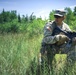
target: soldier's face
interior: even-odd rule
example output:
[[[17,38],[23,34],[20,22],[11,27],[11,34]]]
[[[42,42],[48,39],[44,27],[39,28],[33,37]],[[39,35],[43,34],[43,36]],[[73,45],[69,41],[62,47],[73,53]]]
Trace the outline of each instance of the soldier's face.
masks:
[[[61,24],[64,19],[64,17],[55,17],[55,20],[57,24]]]

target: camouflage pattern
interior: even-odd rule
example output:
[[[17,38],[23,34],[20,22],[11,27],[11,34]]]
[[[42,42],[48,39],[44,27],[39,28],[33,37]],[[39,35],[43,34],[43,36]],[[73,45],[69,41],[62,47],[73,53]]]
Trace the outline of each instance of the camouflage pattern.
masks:
[[[62,17],[66,15],[66,11],[64,10],[55,10],[55,12],[54,16],[57,16],[55,15]]]
[[[67,54],[67,59],[70,60],[68,59],[75,60],[76,60],[76,52],[75,48],[76,50],[75,45],[70,47],[71,48],[66,48],[66,43],[62,44],[64,45],[58,46],[53,45],[54,44],[58,41],[59,41],[59,39],[58,34],[60,33],[56,32],[56,35],[52,36],[53,31],[56,26],[57,26],[55,22],[56,21],[52,21],[52,22],[45,23],[47,24],[44,26],[44,36],[42,42],[42,46],[42,47],[40,51],[42,60],[39,61],[42,62],[43,62],[43,58],[45,60],[44,58],[46,58],[48,62],[48,64],[52,65],[52,61],[55,55],[56,54],[60,53],[63,54]],[[61,29],[65,31],[71,31],[71,30],[67,24],[63,22],[62,26],[60,26]],[[46,46],[47,45],[43,45],[45,43],[48,45]],[[52,46],[51,45],[52,43]]]
[[[58,31],[55,36],[52,36],[53,30],[57,25],[56,25],[55,21],[53,21],[48,23],[47,23],[44,28],[44,35],[43,42],[47,43],[48,44],[52,44],[56,43],[59,39],[57,37]],[[68,25],[63,22],[63,24],[60,28],[65,31],[71,31],[71,30],[68,26]]]

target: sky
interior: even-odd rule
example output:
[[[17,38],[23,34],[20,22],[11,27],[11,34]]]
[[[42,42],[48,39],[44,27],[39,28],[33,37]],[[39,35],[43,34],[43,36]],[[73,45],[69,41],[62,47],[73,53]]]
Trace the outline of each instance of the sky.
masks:
[[[67,7],[69,7],[73,9],[76,5],[76,0],[0,0],[0,11],[1,13],[3,9],[6,11],[16,10],[17,12],[17,14],[24,15],[26,16],[26,13],[29,17],[32,13],[37,17],[40,17],[41,15],[42,19],[48,18],[50,11],[58,9],[63,9]]]

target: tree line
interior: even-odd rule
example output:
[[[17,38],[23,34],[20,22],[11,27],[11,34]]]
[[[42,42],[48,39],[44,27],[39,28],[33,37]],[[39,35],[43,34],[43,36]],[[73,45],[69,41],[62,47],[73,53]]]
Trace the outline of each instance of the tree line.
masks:
[[[0,31],[1,35],[3,33],[11,33],[9,32],[15,33],[24,32],[29,34],[30,36],[35,35],[41,34],[45,23],[47,20],[46,19],[44,20],[43,21],[41,17],[37,18],[34,14],[32,11],[32,13],[29,17],[28,14],[24,15],[23,14],[21,18],[20,14],[17,15],[17,11],[15,10],[9,11],[5,11],[4,8],[0,14]],[[76,28],[76,24],[75,26],[76,22],[76,8],[75,6],[73,12],[71,8],[67,8],[67,6],[65,9],[67,13],[66,16],[65,22],[73,29],[75,30]],[[54,13],[54,10],[52,10],[49,14],[49,18],[47,19],[52,20],[54,20],[54,15],[53,17]]]
[[[36,17],[33,12],[29,17],[26,13],[26,15],[22,15],[22,18],[19,13],[17,16],[17,11],[15,10],[9,11],[5,11],[3,8],[3,10],[0,14],[0,32],[1,34],[6,33],[11,33],[9,32],[14,33],[24,32],[27,33],[31,36],[35,34],[37,34],[37,35],[41,33],[42,32],[42,28],[44,25],[45,21],[43,21],[41,17],[37,18]],[[33,33],[33,34],[32,35],[32,33]]]

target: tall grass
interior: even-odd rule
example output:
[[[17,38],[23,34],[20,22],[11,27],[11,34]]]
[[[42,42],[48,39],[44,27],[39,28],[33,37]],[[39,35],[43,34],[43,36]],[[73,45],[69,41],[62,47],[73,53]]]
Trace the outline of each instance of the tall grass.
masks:
[[[23,34],[11,34],[7,35],[0,35],[0,75],[25,75],[26,69],[29,65],[30,63],[37,54],[40,47],[40,43],[39,45],[41,39],[39,38],[40,39],[32,38],[34,39],[29,39],[28,40],[27,35]]]
[[[27,34],[22,34],[18,33],[20,34],[12,34],[0,35],[0,75],[28,75],[28,73],[25,72],[27,72],[26,70],[28,69],[29,75],[37,75],[37,73],[39,74],[37,71],[37,60],[36,60],[39,52],[42,38],[42,34],[41,36],[38,36],[31,38],[32,37],[28,38]],[[75,68],[76,64],[75,63],[72,65],[69,64],[68,66],[66,64],[65,66],[67,66],[68,67],[64,67],[64,64],[67,62],[65,61],[66,55],[58,55],[54,58],[56,59],[56,63],[54,63],[53,74],[51,72],[50,75],[76,75],[76,66]],[[46,66],[44,69],[43,75],[48,75],[48,72]],[[64,71],[63,69],[65,69],[66,70]],[[31,68],[32,67],[34,68]]]

